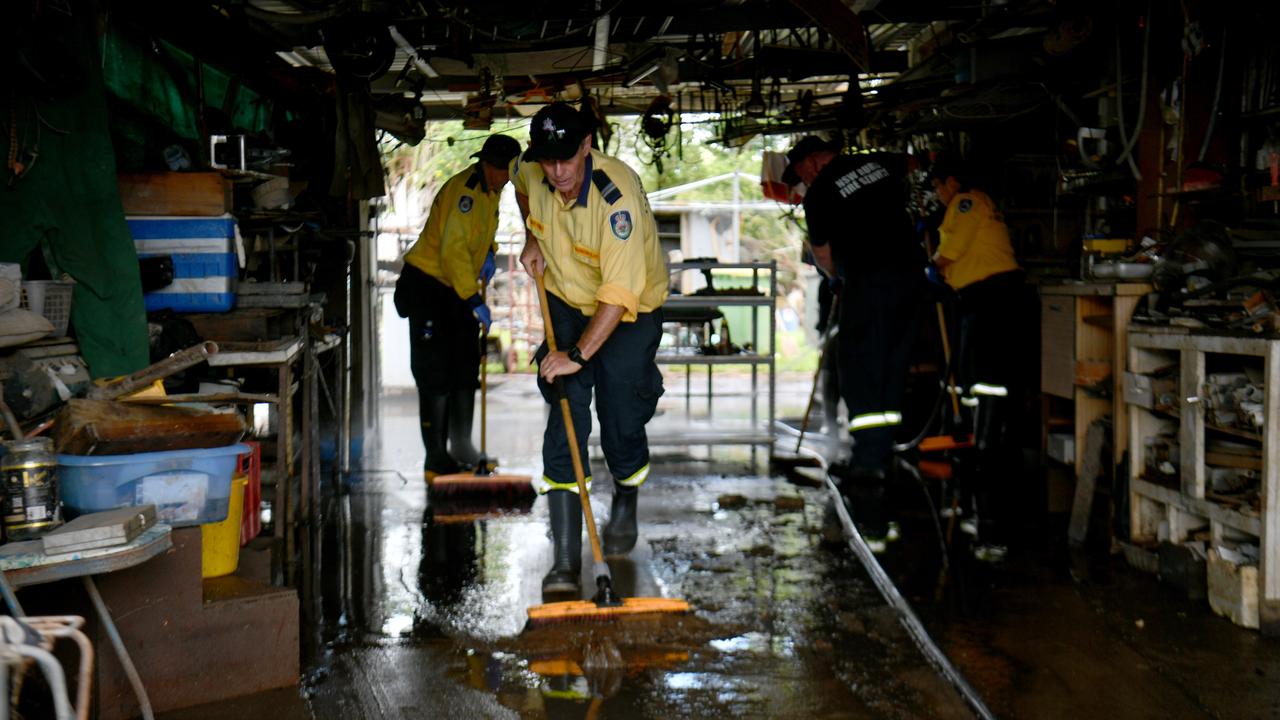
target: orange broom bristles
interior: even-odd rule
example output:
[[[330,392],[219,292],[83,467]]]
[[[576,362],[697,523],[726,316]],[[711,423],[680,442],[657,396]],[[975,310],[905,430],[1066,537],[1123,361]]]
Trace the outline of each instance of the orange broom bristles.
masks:
[[[530,607],[528,611],[528,624],[537,625],[561,622],[608,621],[633,616],[658,614],[687,613],[691,607],[685,600],[662,598],[640,598],[630,597],[624,599],[621,605],[601,607],[591,600],[578,600],[550,603]]]

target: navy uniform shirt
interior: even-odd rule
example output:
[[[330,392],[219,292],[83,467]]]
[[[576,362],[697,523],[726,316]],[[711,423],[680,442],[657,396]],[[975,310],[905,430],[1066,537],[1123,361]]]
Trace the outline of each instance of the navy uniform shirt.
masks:
[[[821,171],[805,195],[804,203],[810,243],[815,246],[829,245],[837,268],[844,277],[867,273],[915,269],[923,266],[924,256],[916,238],[907,206],[908,194],[905,156],[885,153],[835,156]]]

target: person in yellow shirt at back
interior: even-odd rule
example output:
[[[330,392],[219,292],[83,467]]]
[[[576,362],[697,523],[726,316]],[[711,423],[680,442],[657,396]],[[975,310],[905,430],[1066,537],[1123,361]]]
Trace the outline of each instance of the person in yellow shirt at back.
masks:
[[[574,107],[558,101],[535,113],[530,124],[530,145],[513,174],[513,181],[528,233],[520,261],[532,276],[544,275],[551,319],[560,351],[550,353],[545,343],[538,349],[539,386],[547,403],[554,403],[553,381],[563,379],[579,447],[569,448],[561,412],[550,411],[543,438],[543,474],[539,490],[547,495],[554,545],[553,566],[543,580],[543,594],[576,593],[579,587],[582,517],[570,452],[579,452],[584,469],[590,467],[587,449],[593,392],[606,464],[615,482],[609,521],[601,532],[605,555],[627,554],[637,542],[637,496],[651,469],[645,426],[653,416],[664,385],[655,357],[662,334],[662,306],[668,294],[669,278],[653,215],[639,177],[629,166],[590,147],[592,124]]]
[[[982,190],[972,187],[967,172],[958,162],[942,161],[934,163],[927,176],[946,212],[938,231],[940,240],[930,272],[935,279],[938,273],[959,296],[959,341],[955,374],[965,393],[964,403],[973,409],[975,453],[974,482],[979,518],[978,533],[983,542],[993,547],[1003,545],[998,536],[997,515],[1004,515],[992,505],[1000,502],[1004,490],[1001,486],[1012,462],[1007,449],[1011,388],[1015,380],[1017,356],[1006,334],[1010,318],[1014,316],[1025,281],[1014,254],[1007,226],[991,198]]]
[[[495,241],[501,192],[509,180],[509,164],[520,152],[519,142],[508,136],[492,134],[474,155],[478,162],[447,180],[433,201],[426,224],[414,246],[406,254],[393,299],[399,315],[409,319],[411,367],[419,395],[421,433],[426,451],[424,473],[428,483],[437,475],[454,473],[483,461],[471,440],[475,398],[480,360],[480,325],[487,331],[492,316],[482,294],[495,272]]]

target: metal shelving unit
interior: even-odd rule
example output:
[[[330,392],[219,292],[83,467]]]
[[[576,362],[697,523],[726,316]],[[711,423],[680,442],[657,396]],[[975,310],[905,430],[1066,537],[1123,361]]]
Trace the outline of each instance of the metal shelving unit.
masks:
[[[732,355],[707,355],[695,353],[670,353],[660,349],[656,361],[663,366],[685,366],[685,389],[687,426],[677,427],[658,422],[649,438],[652,445],[714,445],[718,444],[771,445],[773,441],[773,423],[775,415],[776,373],[775,353],[776,341],[776,319],[774,308],[777,292],[777,262],[757,263],[725,263],[702,261],[671,263],[668,270],[673,274],[686,271],[750,270],[750,287],[759,289],[763,273],[767,273],[768,292],[758,295],[710,294],[704,295],[677,295],[669,298],[663,308],[702,309],[728,307],[751,307],[751,352]],[[745,365],[751,368],[750,421],[747,427],[732,427],[716,421],[714,410],[714,366]],[[692,366],[707,366],[706,421],[694,422],[692,418]],[[763,367],[767,372],[767,417],[760,418],[760,371]],[[767,352],[760,352],[761,334],[758,314],[763,307],[768,316]]]

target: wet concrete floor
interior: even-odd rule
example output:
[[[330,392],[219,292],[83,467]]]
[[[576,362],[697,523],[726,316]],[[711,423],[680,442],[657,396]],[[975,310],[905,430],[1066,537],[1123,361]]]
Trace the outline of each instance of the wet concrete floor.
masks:
[[[641,540],[629,557],[610,561],[617,587],[624,595],[678,597],[691,603],[692,614],[583,626],[525,627],[525,608],[541,602],[540,580],[551,561],[543,499],[527,513],[460,520],[430,506],[417,469],[421,462],[412,397],[387,398],[376,466],[355,476],[340,504],[352,566],[347,590],[325,601],[320,658],[305,681],[310,704],[316,718],[460,717],[599,718],[688,717],[960,718],[972,716],[957,695],[933,670],[911,643],[842,542],[827,524],[825,491],[798,487],[764,472],[764,450],[754,466],[747,450],[714,449],[709,458],[660,454],[640,498]],[[512,387],[497,390],[491,422],[504,430],[490,437],[506,472],[537,473],[542,411],[537,394]],[[601,461],[596,463],[593,507],[601,523],[607,518],[611,487]],[[589,556],[584,546],[583,587],[591,587]]]
[[[323,572],[308,610],[307,669],[299,696],[279,693],[166,716],[165,720],[201,720],[205,717],[426,718],[656,718],[679,717],[955,718],[974,715],[912,643],[832,524],[825,490],[799,486],[773,474],[745,449],[658,448],[652,477],[641,495],[641,541],[629,557],[610,564],[623,593],[685,598],[693,613],[610,625],[525,628],[525,609],[540,602],[540,578],[551,562],[544,501],[538,499],[527,512],[472,519],[452,517],[429,505],[419,472],[422,457],[413,395],[386,397],[375,445],[341,496],[327,498]],[[1280,643],[1233,625],[1104,552],[1081,559],[1065,552],[1065,517],[1033,512],[1018,526],[1008,557],[998,565],[976,561],[964,533],[955,533],[948,574],[939,593],[940,525],[930,511],[941,495],[937,484],[909,481],[896,484],[883,504],[892,538],[878,557],[941,647],[997,716],[1007,718],[1280,718]],[[514,377],[492,392],[490,446],[508,473],[536,473],[544,408],[531,386]],[[779,384],[780,414],[799,414],[808,395],[805,378]],[[598,459],[593,507],[601,523],[608,517],[610,484]],[[651,427],[679,421],[685,401],[676,395]],[[740,396],[720,412],[743,414],[746,405]],[[584,546],[584,589],[591,584]]]

